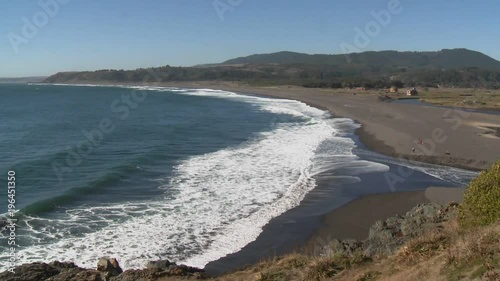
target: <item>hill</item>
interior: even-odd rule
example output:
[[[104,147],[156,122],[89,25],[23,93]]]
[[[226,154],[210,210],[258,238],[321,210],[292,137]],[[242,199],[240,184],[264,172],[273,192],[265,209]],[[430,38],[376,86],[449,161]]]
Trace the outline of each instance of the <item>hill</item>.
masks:
[[[493,59],[481,53],[464,49],[454,49],[435,52],[404,52],[390,51],[355,53],[349,55],[347,60],[345,55],[312,55],[290,52],[282,52],[270,54],[263,54],[233,59],[220,64],[213,64],[188,67],[175,67],[167,66],[155,68],[128,70],[104,70],[81,72],[66,72],[58,73],[48,78],[43,82],[50,83],[142,83],[144,78],[152,71],[161,82],[183,81],[234,81],[243,82],[254,85],[292,85],[323,88],[328,87],[337,88],[350,87],[381,88],[411,86],[436,87],[489,88],[496,89],[500,88],[500,62]]]
[[[338,67],[350,64],[357,64],[383,67],[387,66],[396,67],[413,67],[420,68],[449,69],[473,67],[484,69],[500,71],[500,62],[482,53],[465,49],[444,49],[444,50],[433,52],[407,52],[389,51],[354,53],[347,55],[348,59],[343,55],[330,55],[316,54],[312,55],[287,51],[267,54],[258,54],[229,60],[222,63],[223,65],[238,64],[308,64],[333,65]]]

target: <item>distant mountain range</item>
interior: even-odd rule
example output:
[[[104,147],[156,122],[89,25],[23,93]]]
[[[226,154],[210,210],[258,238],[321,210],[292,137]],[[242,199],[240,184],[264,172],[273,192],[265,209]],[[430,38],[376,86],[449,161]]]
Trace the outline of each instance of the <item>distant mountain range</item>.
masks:
[[[47,83],[141,83],[150,71],[154,71],[162,81],[239,81],[251,84],[264,84],[268,85],[285,84],[299,85],[309,87],[355,87],[382,88],[394,85],[436,87],[441,86],[495,88],[500,88],[500,62],[482,53],[465,49],[446,49],[441,51],[431,52],[407,52],[389,51],[354,53],[347,55],[312,55],[285,51],[271,54],[258,54],[229,60],[222,63],[201,65],[190,67],[175,67],[167,66],[155,68],[130,70],[101,70],[90,72],[66,72],[58,73],[44,80]]]
[[[259,54],[227,60],[222,65],[239,64],[304,64],[331,65],[339,67],[345,66],[351,64],[357,64],[381,67],[408,67],[423,68],[450,69],[474,67],[491,70],[500,70],[500,62],[486,55],[479,52],[466,49],[444,49],[444,50],[432,52],[409,52],[387,51],[355,53],[347,55],[333,55],[317,54],[313,55],[286,51],[268,54]]]

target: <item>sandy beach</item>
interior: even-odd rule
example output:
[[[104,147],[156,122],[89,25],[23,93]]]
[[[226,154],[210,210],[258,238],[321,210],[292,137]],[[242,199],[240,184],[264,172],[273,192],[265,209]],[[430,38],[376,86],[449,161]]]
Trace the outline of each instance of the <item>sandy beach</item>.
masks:
[[[211,81],[201,81],[197,82],[183,82],[151,83],[152,86],[176,87],[223,90],[246,94],[298,100],[315,107],[330,111],[333,116],[351,118],[363,126],[355,132],[369,149],[385,155],[428,163],[474,170],[485,170],[500,158],[500,112],[493,114],[484,113],[480,110],[445,107],[399,103],[395,102],[380,102],[378,94],[373,91],[363,91],[352,89],[330,89],[308,88],[293,86],[252,86],[235,82]],[[68,84],[96,84],[90,81],[74,81]],[[140,83],[131,83],[123,85],[145,85]],[[97,83],[104,85],[115,85],[112,83]]]
[[[363,126],[355,132],[363,145],[376,152],[393,157],[410,159],[429,163],[475,170],[486,169],[500,157],[500,140],[495,131],[500,125],[500,115],[461,111],[431,106],[381,102],[376,95],[363,92],[313,89],[283,86],[277,87],[252,87],[228,83],[195,82],[185,83],[163,83],[161,86],[226,90],[239,93],[298,100],[330,112],[336,117],[346,117],[354,120]],[[219,274],[256,262],[261,259],[295,251],[300,251],[315,248],[320,241],[351,238],[361,240],[367,238],[369,228],[377,221],[396,215],[403,215],[418,204],[433,202],[444,204],[461,201],[464,189],[439,187],[431,188],[432,184],[422,180],[422,175],[417,175],[415,179],[407,181],[395,193],[388,189],[385,182],[368,176],[357,190],[350,188],[339,192],[330,190],[329,183],[319,181],[318,186],[304,201],[300,206],[271,221],[257,240],[251,243],[239,252],[208,264],[205,269],[212,274]]]
[[[329,110],[335,116],[351,118],[363,126],[356,132],[364,144],[372,150],[386,155],[430,163],[474,170],[485,170],[500,158],[500,138],[496,132],[500,126],[500,115],[487,114],[440,107],[393,103],[379,101],[378,96],[373,94],[368,94],[363,91],[347,90],[313,89],[289,86],[263,87],[250,86],[227,82],[191,82],[187,83],[178,82],[162,84],[168,86],[195,88],[208,88],[298,100],[316,107]],[[411,148],[416,148],[414,153]]]
[[[369,149],[385,155],[441,165],[463,168],[471,170],[481,170],[486,169],[500,158],[500,138],[492,131],[500,126],[500,115],[487,114],[440,107],[381,102],[376,95],[352,91],[309,89],[298,87],[257,87],[241,86],[231,83],[185,83],[175,83],[168,86],[217,89],[243,93],[298,100],[313,106],[330,111],[334,116],[351,118],[362,125],[356,132],[360,139]],[[463,189],[453,188],[430,187],[425,190],[405,192],[380,193],[362,196],[321,216],[321,222],[311,236],[296,249],[301,248],[308,252],[316,247],[318,243],[335,239],[356,239],[361,240],[367,238],[369,229],[375,222],[396,215],[403,215],[418,204],[433,202],[445,205],[451,202],[460,202],[463,197]],[[212,264],[208,269],[216,268],[231,259]],[[226,270],[231,268],[230,264]]]
[[[453,202],[460,203],[463,199],[463,189],[455,188],[431,187],[422,191],[388,193],[363,196],[348,203],[323,216],[322,226],[317,229],[306,245],[310,248],[317,244],[317,241],[327,241],[330,239],[350,239],[363,240],[367,238],[369,229],[376,222],[397,215],[403,215],[419,204],[426,203],[437,203],[442,205],[446,205]],[[389,208],[380,206],[391,206]]]

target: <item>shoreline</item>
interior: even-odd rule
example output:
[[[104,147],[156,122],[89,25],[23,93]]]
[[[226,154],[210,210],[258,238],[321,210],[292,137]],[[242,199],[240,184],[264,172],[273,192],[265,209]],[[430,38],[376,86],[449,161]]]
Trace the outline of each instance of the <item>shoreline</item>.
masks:
[[[463,199],[463,193],[464,189],[458,188],[434,187],[429,187],[427,190],[366,195],[353,200],[329,213],[325,214],[322,220],[323,224],[313,234],[305,246],[305,251],[310,251],[315,249],[315,245],[327,242],[336,239],[342,240],[347,239],[364,240],[368,238],[370,228],[378,221],[399,215],[404,215],[413,208],[419,204],[434,203],[445,206],[451,203],[460,203]],[[392,206],[390,208],[381,208],[380,204]]]
[[[474,125],[478,123],[493,125],[500,124],[500,115],[496,115],[466,111],[462,112],[460,108],[454,108],[388,103],[378,101],[378,95],[367,94],[354,91],[342,91],[280,86],[272,87],[260,87],[241,85],[230,83],[190,82],[189,83],[162,83],[161,86],[199,89],[208,88],[273,98],[282,98],[296,100],[317,108],[328,111],[335,117],[342,117],[349,118],[362,125],[359,131],[362,142],[371,150],[392,157],[409,160],[476,171],[487,169],[497,160],[495,155],[500,155],[500,137],[483,137],[489,130]],[[417,152],[412,154],[412,147],[416,148]],[[489,153],[484,148],[490,149]],[[420,139],[423,143],[419,144]]]
[[[424,190],[415,191],[410,189],[392,193],[387,190],[375,190],[373,194],[365,194],[357,197],[353,194],[350,194],[349,198],[341,198],[342,204],[337,206],[332,206],[333,210],[318,214],[307,216],[306,220],[311,220],[311,222],[302,222],[302,225],[307,224],[309,228],[315,228],[314,234],[305,234],[301,241],[291,242],[295,245],[295,249],[306,246],[311,241],[317,241],[318,238],[324,239],[329,239],[328,234],[332,228],[337,228],[340,222],[339,215],[346,210],[351,210],[346,213],[378,214],[377,219],[385,219],[389,216],[397,214],[403,214],[413,208],[416,204],[429,202]],[[355,133],[363,143],[371,150],[386,155],[393,156],[396,150],[382,140],[378,139],[376,135],[365,129],[365,125],[359,120],[336,112],[327,104],[321,105],[316,101],[310,101],[306,99],[300,99],[295,96],[277,95],[255,92],[250,89],[230,89],[212,86],[207,86],[203,88],[209,88],[220,89],[233,92],[273,98],[280,98],[297,100],[320,109],[329,111],[333,117],[344,117],[352,119],[363,126],[355,131]],[[369,223],[372,220],[367,220],[349,229],[344,222],[342,227],[347,236],[351,235],[355,238],[352,233],[360,234],[360,232],[366,232],[362,235],[368,234]],[[285,223],[289,223],[286,217],[279,216],[277,219],[282,222],[270,222],[265,226],[268,230],[264,230],[261,234],[267,231],[268,236],[278,233],[284,230],[280,227]],[[383,210],[382,206],[391,200],[402,205],[398,207],[393,207],[389,210]],[[372,200],[377,203],[371,205],[358,202],[365,202],[365,200]],[[213,261],[219,265],[214,265],[212,269],[227,261]],[[170,87],[180,87],[178,84],[176,85],[160,85]],[[439,193],[446,197],[447,189]],[[180,86],[188,88],[201,88],[199,87]],[[368,208],[367,206],[375,206],[375,213],[373,208]],[[241,255],[243,249],[236,253]],[[340,235],[334,238],[344,238]],[[322,189],[318,185],[315,189]],[[256,239],[268,239],[260,237]],[[293,213],[294,209],[288,211]],[[269,230],[271,224],[273,229]],[[211,271],[210,266],[207,271]],[[456,190],[456,188],[452,188],[451,190]],[[435,162],[432,164],[440,164]],[[311,219],[314,215],[315,219]],[[346,98],[353,98],[349,96]]]
[[[237,252],[210,263],[204,268],[207,272],[218,275],[230,272],[256,263],[264,259],[295,252],[297,251],[315,255],[319,246],[333,239],[356,239],[361,240],[367,237],[371,226],[377,221],[398,215],[404,215],[418,205],[426,203],[436,203],[445,205],[451,202],[460,201],[463,197],[463,188],[446,188],[442,187],[434,188],[429,186],[427,189],[415,191],[385,192],[373,194],[367,194],[357,197],[351,198],[352,200],[318,216],[320,222],[315,225],[314,230],[305,240],[289,245],[285,251],[274,250],[272,255],[263,255],[249,263],[241,263],[237,266],[231,266],[232,256],[236,256],[236,260],[249,247],[251,253],[260,247],[253,245],[256,240]],[[213,87],[189,87],[173,83],[166,86],[193,88],[206,88],[229,91],[241,94],[272,98],[297,100],[313,107],[330,112],[332,118],[350,118],[361,126],[353,132],[368,149],[381,154],[401,159],[415,160],[431,164],[443,165],[438,157],[411,157],[403,154],[398,154],[395,149],[365,129],[365,124],[357,118],[340,114],[327,105],[321,105],[317,102],[281,94],[268,93],[265,89],[257,91],[253,88]],[[444,163],[447,166],[476,171],[481,171],[482,167],[461,164],[451,162]],[[269,225],[278,223],[270,221],[261,234],[277,232],[278,231],[266,229]],[[349,223],[356,214],[363,219],[355,223]],[[269,238],[259,236],[257,240],[264,240]],[[392,206],[388,209],[381,206]]]
[[[463,111],[459,108],[453,108],[408,104],[380,102],[377,95],[361,91],[349,90],[338,90],[307,88],[292,86],[282,86],[264,87],[243,85],[233,82],[209,82],[205,81],[195,82],[137,83],[126,83],[118,85],[112,83],[80,81],[67,83],[59,85],[143,86],[171,87],[197,89],[210,89],[234,92],[239,94],[284,99],[296,100],[319,109],[329,111],[333,117],[342,117],[349,118],[362,125],[357,132],[361,140],[369,149],[390,157],[464,169],[475,171],[479,171],[487,169],[497,160],[496,155],[500,155],[500,137],[490,133],[488,127],[497,127],[500,122],[500,115]],[[414,147],[416,151],[412,152]]]

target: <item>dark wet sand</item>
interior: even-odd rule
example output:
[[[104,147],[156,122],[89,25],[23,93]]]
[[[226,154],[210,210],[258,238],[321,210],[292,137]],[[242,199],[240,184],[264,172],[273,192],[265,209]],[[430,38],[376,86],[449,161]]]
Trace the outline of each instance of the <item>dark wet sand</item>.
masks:
[[[500,138],[484,137],[485,130],[476,126],[474,122],[493,124],[500,124],[500,116],[472,113],[463,116],[458,119],[452,119],[457,113],[447,113],[448,109],[422,106],[379,102],[376,95],[353,94],[353,93],[294,87],[255,87],[243,86],[232,83],[192,82],[194,83],[166,83],[161,86],[220,89],[236,92],[299,100],[316,107],[330,111],[335,116],[351,118],[363,125],[355,132],[366,147],[381,154],[443,165],[479,170],[486,168],[500,156]],[[206,268],[209,273],[218,274],[257,262],[263,258],[284,254],[295,251],[307,251],[316,247],[329,239],[343,239],[347,238],[364,239],[368,236],[369,227],[377,221],[399,214],[404,214],[420,203],[433,202],[444,204],[454,201],[460,201],[462,190],[455,188],[427,188],[439,183],[434,181],[427,175],[417,173],[409,179],[395,192],[390,192],[383,181],[375,176],[366,176],[362,183],[354,187],[333,187],[335,183],[324,181],[318,184],[317,188],[308,195],[301,205],[272,220],[263,230],[259,238],[240,251],[208,264]],[[411,148],[416,145],[414,141],[420,139],[433,139],[433,131],[440,128],[447,137],[446,141],[436,144],[432,151],[427,153],[420,151],[412,153]],[[453,127],[459,120],[461,126]],[[445,155],[447,150],[452,155]]]
[[[396,215],[403,215],[409,211],[418,204],[434,202],[442,205],[446,205],[452,202],[461,202],[463,199],[463,189],[457,188],[446,188],[432,187],[422,191],[389,193],[369,195],[356,199],[341,207],[323,216],[323,225],[317,229],[306,245],[309,250],[320,241],[327,241],[330,239],[350,239],[363,240],[368,238],[369,228],[379,220],[383,220]]]

